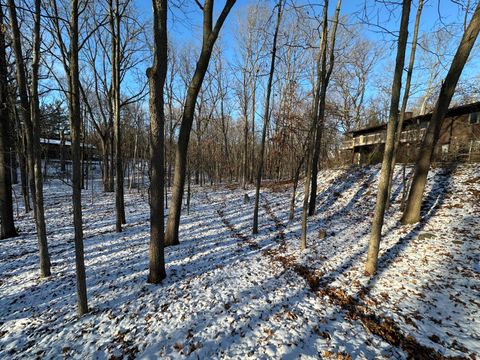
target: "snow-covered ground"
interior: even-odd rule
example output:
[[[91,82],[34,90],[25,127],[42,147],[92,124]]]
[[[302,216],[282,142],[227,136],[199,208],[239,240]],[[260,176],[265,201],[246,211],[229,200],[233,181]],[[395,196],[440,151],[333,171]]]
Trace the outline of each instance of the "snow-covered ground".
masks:
[[[454,169],[435,168],[429,175],[426,206],[421,224],[407,226],[399,225],[400,170],[395,176],[394,201],[387,215],[381,247],[378,274],[370,280],[363,272],[379,168],[326,170],[319,175],[317,213],[309,222],[308,250],[301,252],[299,248],[301,191],[298,195],[295,220],[289,224],[288,216],[291,187],[287,185],[264,189],[261,198],[259,235],[251,235],[254,189],[245,191],[232,187],[194,188],[190,212],[182,215],[179,246],[166,249],[167,279],[159,286],[147,284],[148,216],[148,199],[135,191],[126,194],[127,225],[121,234],[115,234],[114,195],[102,193],[100,188],[84,192],[85,253],[90,314],[78,319],[76,315],[74,252],[70,188],[56,179],[46,183],[46,217],[53,276],[43,281],[38,275],[37,239],[31,215],[20,211],[17,223],[22,234],[17,238],[0,242],[0,359],[61,357],[110,359],[133,358],[258,358],[262,359],[333,358],[337,359],[374,358],[440,358],[450,356],[475,359],[480,353],[480,165],[461,165]],[[250,202],[244,200],[245,193],[249,194]]]

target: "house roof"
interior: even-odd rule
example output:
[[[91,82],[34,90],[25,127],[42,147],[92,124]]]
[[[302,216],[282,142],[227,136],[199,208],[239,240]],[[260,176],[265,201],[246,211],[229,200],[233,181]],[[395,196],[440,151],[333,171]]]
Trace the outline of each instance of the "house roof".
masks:
[[[478,112],[480,112],[480,101],[450,108],[447,112],[446,117],[460,116],[463,115]],[[386,123],[378,124],[379,125],[368,126],[356,129],[347,133],[353,136],[360,135],[373,132],[380,130],[386,129]],[[431,120],[432,113],[427,113],[429,114],[420,115],[406,119],[404,121],[404,126],[416,122],[425,122]]]

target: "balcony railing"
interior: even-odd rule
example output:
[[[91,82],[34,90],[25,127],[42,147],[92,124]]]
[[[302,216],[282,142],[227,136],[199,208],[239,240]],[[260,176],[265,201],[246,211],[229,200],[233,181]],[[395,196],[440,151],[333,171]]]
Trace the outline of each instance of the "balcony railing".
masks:
[[[345,140],[342,145],[340,149],[345,150],[352,149],[356,147],[366,146],[385,143],[386,135],[386,131],[382,131],[371,134],[357,136],[351,139]],[[424,127],[420,129],[406,130],[401,133],[400,142],[405,143],[420,141],[423,137],[426,130]]]

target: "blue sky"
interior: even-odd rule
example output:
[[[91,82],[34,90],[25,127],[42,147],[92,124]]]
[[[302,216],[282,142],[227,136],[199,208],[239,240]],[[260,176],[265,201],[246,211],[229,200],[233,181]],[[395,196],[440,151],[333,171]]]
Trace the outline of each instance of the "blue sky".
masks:
[[[184,0],[185,6],[180,10],[170,5],[169,24],[171,36],[180,41],[187,40],[200,39],[202,16],[200,9],[195,4],[193,0]],[[340,13],[358,21],[358,18],[365,8],[373,20],[379,19],[383,26],[395,31],[398,27],[398,20],[400,13],[400,7],[388,9],[382,4],[376,1],[348,0],[343,0]],[[422,30],[429,30],[440,24],[439,17],[441,16],[444,23],[449,23],[462,20],[463,15],[459,7],[450,0],[425,0],[422,16]],[[236,20],[236,14],[241,13],[250,4],[266,2],[273,5],[276,1],[268,0],[237,0],[222,30],[223,37],[227,39],[232,35],[232,29]],[[151,1],[135,0],[140,15],[151,19]],[[324,1],[306,0],[296,0],[296,4],[315,4],[311,7],[320,13]],[[384,39],[379,29],[372,26],[366,32],[370,38],[380,40]],[[217,16],[226,1],[217,0],[214,4]],[[337,2],[330,0],[328,11],[332,14]],[[417,1],[414,1],[411,17],[411,23],[413,23],[416,9]]]
[[[378,1],[370,0],[366,1],[360,0],[342,0],[341,15],[349,17],[349,23],[361,23],[365,18],[366,12],[371,22],[378,22],[384,28],[394,33],[398,31],[401,6],[389,7]],[[169,14],[169,35],[174,44],[194,43],[199,46],[201,42],[202,13],[193,0],[183,0],[184,6],[180,9],[171,6]],[[456,24],[451,28],[457,33],[461,33],[463,18],[463,13],[461,8],[451,0],[425,0],[421,21],[420,33],[429,31],[443,24]],[[267,2],[272,6],[277,2],[272,0],[237,0],[221,31],[224,55],[230,61],[235,55],[235,26],[238,18],[246,9],[249,4],[263,3]],[[395,37],[384,31],[381,27],[363,25],[363,37],[386,44],[386,54],[382,62],[377,65],[376,72],[381,74],[388,70],[394,60],[395,52]],[[151,19],[151,1],[135,0],[139,15],[147,19]],[[478,76],[480,70],[475,61],[471,61],[469,66],[464,71],[463,78]],[[307,0],[296,0],[295,4],[313,4],[312,8],[318,13],[322,12],[323,1]],[[418,0],[414,0],[410,16],[410,37],[413,30]],[[215,20],[223,6],[226,0],[215,0]],[[329,7],[329,15],[332,16],[336,5],[336,0],[330,0]],[[414,82],[416,77],[422,82],[422,73],[418,70],[414,75]],[[452,42],[454,47],[451,52],[453,54],[459,39]],[[386,84],[388,79],[389,75],[383,78]],[[376,91],[369,88],[367,92]],[[293,0],[287,0],[288,4]],[[416,94],[412,94],[413,99]]]
[[[182,11],[170,5],[169,20],[169,36],[176,44],[189,43],[200,44],[201,38],[202,13],[193,0],[178,0],[185,2]],[[378,21],[384,27],[393,32],[397,32],[401,10],[400,6],[388,8],[380,2],[372,0],[342,0],[341,15],[347,15],[350,22],[361,22],[366,9],[372,22]],[[459,6],[451,0],[425,0],[421,21],[421,27],[420,34],[424,31],[430,31],[442,23],[449,24],[455,23],[460,30],[463,19],[463,14]],[[272,6],[277,2],[272,0],[237,0],[221,32],[221,36],[224,46],[225,56],[230,59],[233,55],[233,47],[235,43],[235,27],[238,17],[246,8],[250,4],[266,2]],[[364,26],[363,35],[373,41],[387,42],[393,47],[395,39],[392,35],[384,32],[381,28],[374,26]],[[151,19],[151,1],[135,0],[140,16]],[[295,0],[295,4],[314,4],[312,8],[318,13],[322,12],[323,1],[311,0]],[[410,17],[410,27],[412,31],[418,1],[414,0]],[[216,0],[215,5],[216,16],[220,12],[226,0]],[[336,5],[336,0],[329,0],[329,12],[332,16]],[[293,0],[287,0],[289,4]],[[458,43],[457,39],[454,44]]]

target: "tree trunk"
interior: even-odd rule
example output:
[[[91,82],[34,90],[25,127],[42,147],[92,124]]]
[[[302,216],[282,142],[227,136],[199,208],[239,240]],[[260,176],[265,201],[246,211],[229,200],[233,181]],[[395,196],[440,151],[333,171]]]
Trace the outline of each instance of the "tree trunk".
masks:
[[[261,182],[263,170],[264,162],[265,145],[266,139],[266,134],[269,122],[270,112],[270,101],[275,65],[277,46],[277,41],[278,35],[282,14],[282,6],[283,0],[279,0],[277,6],[278,11],[277,14],[277,19],[274,34],[270,67],[265,104],[262,133],[259,163],[257,172],[255,197],[252,234],[258,234],[258,222],[259,202]]]
[[[132,171],[132,175],[129,182],[129,192],[131,191],[132,187],[132,183],[135,183],[136,181],[136,170],[137,166],[136,165],[137,161],[138,141],[138,129],[137,132],[135,134],[134,146],[133,159]],[[165,150],[164,152],[164,160],[165,158]]]
[[[169,126],[169,147],[168,151],[169,155],[168,172],[168,188],[171,188],[172,182],[172,170],[173,158],[174,138],[173,115],[173,111],[170,111],[171,116]]]
[[[10,172],[10,165],[9,144],[12,144],[11,137],[11,133],[10,129],[12,120],[8,104],[8,82],[7,77],[8,71],[7,67],[4,30],[0,31],[0,219],[1,223],[0,230],[0,239],[4,239],[13,237],[17,235],[14,222],[13,211],[12,188]],[[3,9],[0,7],[0,26],[4,27],[3,18]]]
[[[402,81],[402,75],[404,66],[406,46],[408,37],[408,28],[411,0],[404,0],[402,7],[402,14],[399,35],[394,76],[392,87],[392,92],[388,125],[387,130],[384,153],[380,177],[378,186],[376,203],[369,243],[368,253],[365,271],[372,276],[377,270],[378,255],[382,228],[384,220],[384,215],[388,198],[388,190],[395,137],[395,133],[398,119],[398,111]]]
[[[227,1],[214,27],[212,29],[213,5],[213,0],[206,0],[203,9],[204,14],[203,27],[203,36],[202,49],[196,67],[194,75],[188,88],[176,150],[175,161],[175,166],[171,204],[168,217],[165,241],[166,246],[179,244],[178,234],[185,181],[188,147],[197,97],[201,87],[210,59],[215,41],[224,22],[236,0],[227,0]]]
[[[115,6],[113,6],[113,0],[110,0],[110,26],[112,37],[112,105],[114,124],[114,143],[115,149],[114,153],[116,181],[115,184],[115,197],[116,219],[116,232],[122,232],[122,224],[126,224],[124,201],[124,176],[121,144],[122,140],[120,122],[120,34],[120,25],[119,0],[115,0]]]
[[[85,111],[82,112],[81,123],[81,140],[80,149],[81,169],[81,189],[85,191],[85,180],[84,182],[85,174],[85,123],[84,121],[85,117]]]
[[[62,173],[65,173],[66,171],[65,160],[65,132],[62,128],[62,130],[60,134],[60,169]]]
[[[34,212],[34,217],[36,220],[35,194],[34,171],[33,131],[33,126],[31,121],[30,108],[27,87],[27,82],[23,57],[20,31],[16,15],[16,7],[13,0],[9,0],[8,4],[10,15],[10,25],[13,33],[12,40],[12,45],[15,56],[17,88],[20,101],[20,117],[25,125],[26,143],[26,155],[28,171],[27,176],[30,192],[32,195],[32,200]]]
[[[341,0],[338,0],[336,8],[331,37],[328,70],[326,61],[327,53],[327,39],[328,19],[327,15],[328,9],[328,0],[325,0],[324,9],[323,29],[321,51],[321,69],[319,69],[319,77],[317,81],[317,89],[320,85],[320,92],[315,99],[316,102],[314,108],[316,109],[314,114],[316,127],[315,145],[314,147],[311,168],[311,186],[309,208],[308,215],[312,215],[315,213],[316,201],[317,184],[318,164],[320,157],[321,146],[323,133],[326,102],[326,94],[334,63],[334,52],[337,28],[341,4]]]
[[[33,53],[31,77],[31,111],[33,130],[34,177],[35,185],[35,196],[37,235],[39,245],[40,261],[40,269],[42,277],[46,277],[51,275],[51,266],[46,234],[46,228],[44,210],[43,185],[41,157],[41,146],[40,142],[41,130],[38,87],[38,82],[40,59],[40,46],[41,40],[40,36],[41,8],[40,0],[35,0],[34,44],[33,49]]]
[[[253,76],[252,83],[252,129],[251,151],[250,168],[250,179],[249,181],[251,185],[253,183],[253,179],[255,166],[254,167],[255,161],[255,150],[256,146],[255,125],[256,102],[256,75]],[[256,74],[255,71],[254,69],[254,74]]]
[[[22,153],[19,153],[19,163],[20,171],[21,189],[22,195],[24,202],[24,206],[26,214],[27,213],[32,210],[31,209],[29,196],[28,183],[28,174],[26,161],[23,144],[22,145]],[[23,139],[23,135],[22,138],[22,142],[24,142]]]
[[[3,106],[0,112],[0,196],[0,240],[17,236],[17,234],[14,223],[11,176],[10,171],[10,163],[9,154],[10,150],[7,144],[10,144],[10,124],[9,111]],[[3,105],[3,91],[7,89],[2,87],[4,86],[2,79],[2,80],[0,99]],[[0,74],[1,78],[4,76]],[[1,49],[0,52],[4,52]],[[4,62],[1,59],[0,62]]]
[[[420,219],[420,214],[423,195],[430,166],[435,146],[438,140],[443,122],[460,76],[480,30],[480,2],[476,8],[468,26],[465,31],[451,64],[450,68],[444,81],[441,87],[439,95],[421,146],[419,155],[415,167],[414,174],[405,210],[402,219],[402,224],[417,223]]]
[[[113,190],[110,188],[109,173],[110,175],[109,164],[109,151],[108,136],[104,137],[100,137],[101,141],[102,153],[102,180],[104,191],[105,192],[110,192]]]
[[[242,186],[244,190],[246,187],[247,182],[248,178],[248,131],[249,127],[247,114],[246,116],[245,114],[244,123],[244,144],[243,159],[242,180]]]
[[[186,203],[187,207],[187,216],[189,213],[190,209],[191,191],[191,176],[190,163],[188,166],[187,179],[188,177],[187,192],[187,199]]]
[[[300,175],[300,172],[305,159],[305,155],[304,157],[303,155],[296,169],[294,174],[293,185],[291,201],[290,207],[289,218],[289,222],[293,221],[294,217],[295,205],[296,196],[296,192]]]
[[[80,317],[88,312],[86,280],[84,259],[83,230],[80,175],[81,176],[80,148],[81,136],[80,121],[81,117],[80,104],[80,92],[79,65],[78,56],[79,50],[78,7],[78,0],[70,0],[70,16],[68,30],[69,37],[68,42],[69,48],[65,55],[64,62],[64,66],[68,81],[68,100],[71,140],[72,178],[72,196],[75,252],[76,274],[77,310]],[[54,20],[57,37],[63,48],[65,48],[58,17],[57,2],[54,0],[52,3],[56,16]]]
[[[301,250],[305,250],[307,246],[308,215],[309,198],[310,188],[311,186],[310,181],[311,177],[312,165],[312,160],[311,160],[313,149],[313,141],[315,134],[315,128],[312,126],[311,132],[312,138],[308,139],[308,144],[306,156],[306,165],[304,183],[304,195],[302,209],[301,237],[300,246]]]
[[[411,81],[415,59],[416,50],[420,20],[423,6],[423,0],[419,0],[414,28],[414,32],[412,40],[412,45],[410,55],[409,63],[407,71],[407,75],[405,84],[405,88],[398,122],[396,129],[394,146],[388,187],[387,204],[387,208],[390,204],[391,194],[392,182],[394,174],[396,162],[396,158],[398,150],[400,143],[404,119],[409,97]]]
[[[40,5],[39,0],[35,0],[35,13],[34,36],[31,89],[31,102],[29,102],[21,42],[20,30],[18,26],[15,4],[13,0],[9,0],[8,4],[9,8],[16,62],[18,87],[21,101],[22,114],[24,118],[27,135],[28,157],[31,182],[33,181],[32,192],[34,211],[34,216],[36,225],[39,250],[40,276],[47,277],[51,275],[49,255],[46,234],[46,228],[44,215],[43,198],[43,185],[41,159],[40,134],[40,121],[38,91],[38,73],[40,58]]]
[[[108,136],[109,138],[109,169],[108,182],[108,186],[109,192],[114,192],[114,188],[115,188],[114,184],[115,172],[115,165],[114,156],[115,152],[114,139],[114,135],[110,132]],[[110,129],[113,129],[113,113],[110,120],[111,124],[109,126]]]
[[[11,172],[11,176],[12,184],[18,184],[18,170],[17,151],[17,147],[13,138],[12,140],[15,145],[12,146],[12,150],[10,154]],[[11,114],[9,116],[10,120],[11,118]]]
[[[164,125],[165,121],[164,106],[164,85],[166,77],[167,67],[167,0],[153,0],[154,63],[152,68],[147,70],[147,74],[149,79],[150,95],[150,147],[151,169],[150,200],[150,234],[149,259],[149,271],[148,282],[156,284],[160,283],[166,276],[164,256],[164,195],[163,191],[165,179],[164,178]]]

